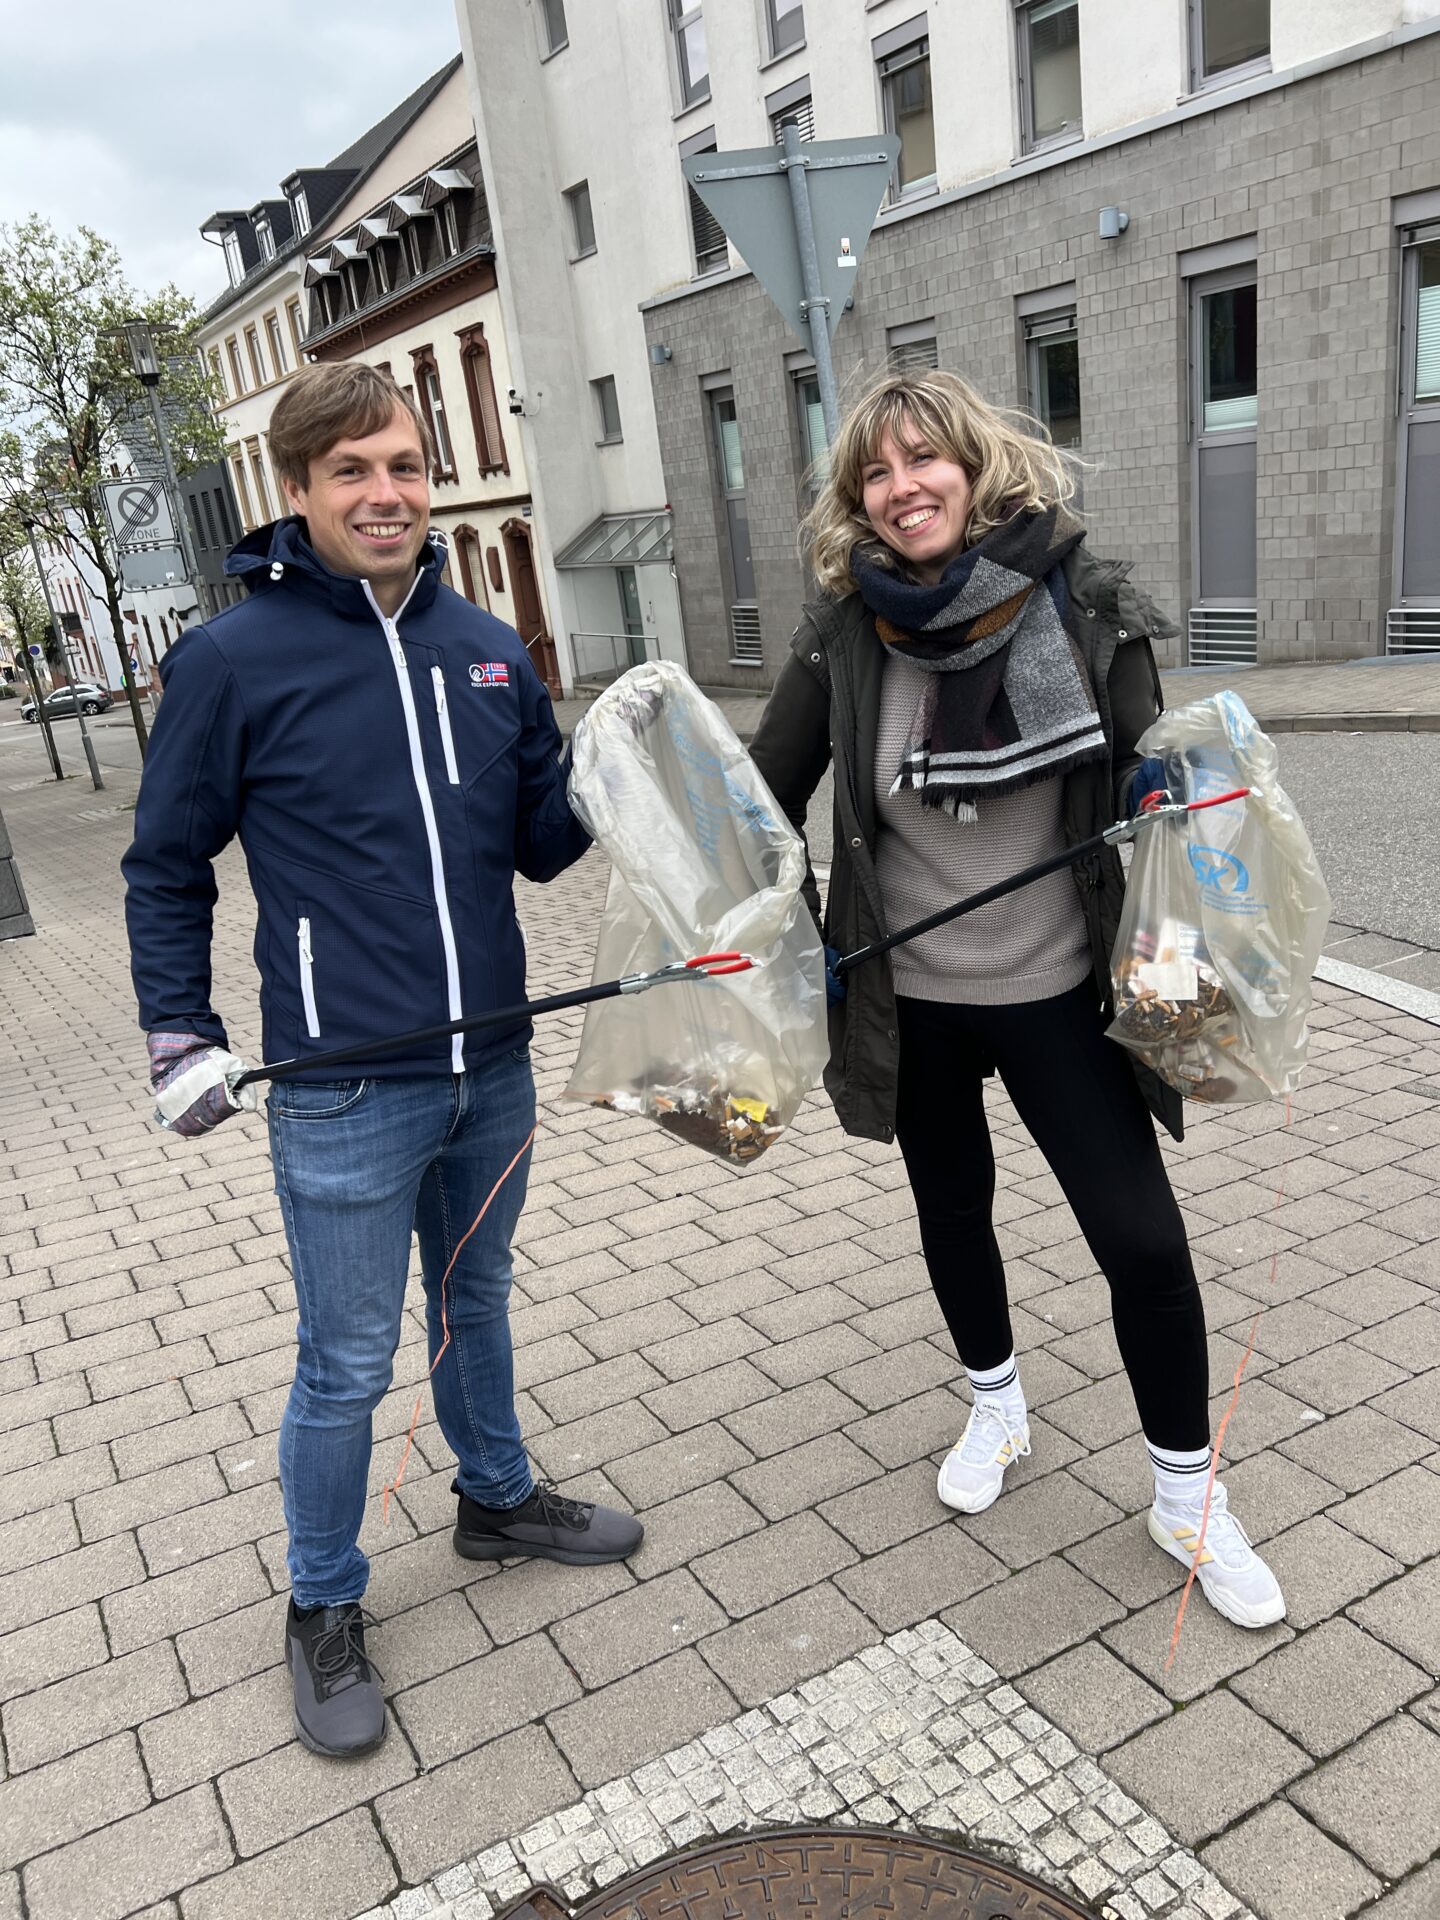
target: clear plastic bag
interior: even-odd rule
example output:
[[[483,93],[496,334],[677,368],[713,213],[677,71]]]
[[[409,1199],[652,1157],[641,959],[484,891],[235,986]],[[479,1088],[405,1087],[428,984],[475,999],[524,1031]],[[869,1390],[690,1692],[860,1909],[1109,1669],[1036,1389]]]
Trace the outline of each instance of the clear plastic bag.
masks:
[[[1140,738],[1138,751],[1163,760],[1169,790],[1191,802],[1247,786],[1250,798],[1154,822],[1138,832],[1112,965],[1117,1013],[1108,1033],[1189,1098],[1209,1103],[1241,1104],[1287,1094],[1295,1088],[1305,1065],[1312,977],[1325,937],[1331,901],[1303,824],[1277,778],[1276,750],[1237,695],[1227,691],[1162,714]]]
[[[753,957],[755,968],[732,976],[696,977],[590,1005],[566,1097],[645,1116],[680,1137],[741,1166],[754,1160],[776,1139],[820,1075],[827,1057],[823,946],[801,898],[805,850],[723,715],[673,662],[653,661],[631,669],[599,697],[576,728],[569,792],[573,809],[614,864],[592,972],[595,982],[641,973],[704,953],[738,951]]]

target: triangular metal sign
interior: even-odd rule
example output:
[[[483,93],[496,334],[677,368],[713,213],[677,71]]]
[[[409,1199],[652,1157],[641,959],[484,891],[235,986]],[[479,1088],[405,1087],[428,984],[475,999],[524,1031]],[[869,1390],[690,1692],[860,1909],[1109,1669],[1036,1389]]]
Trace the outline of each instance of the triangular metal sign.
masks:
[[[803,281],[790,189],[779,148],[766,148],[697,154],[682,160],[683,174],[739,252],[789,326],[809,346],[809,327],[803,311]],[[863,139],[806,142],[802,144],[823,293],[828,297],[828,330],[833,338],[853,288],[873,223],[890,182],[900,142],[897,135],[878,135]]]

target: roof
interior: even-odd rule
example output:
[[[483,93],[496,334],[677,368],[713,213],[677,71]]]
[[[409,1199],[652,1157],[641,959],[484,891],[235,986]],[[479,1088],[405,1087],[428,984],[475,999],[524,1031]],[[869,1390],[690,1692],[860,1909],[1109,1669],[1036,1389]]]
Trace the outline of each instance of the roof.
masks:
[[[322,168],[295,168],[286,178],[305,173],[353,174],[343,190],[347,196],[369,175],[436,96],[462,63],[458,54],[418,86],[410,95]],[[297,235],[277,247],[273,258],[257,261],[239,284],[228,287],[205,310],[201,318],[208,322],[240,301],[275,268],[304,249],[310,233]],[[199,230],[204,234],[217,230],[215,224],[226,216],[212,215]],[[252,208],[236,211],[236,219],[248,219]]]
[[[669,561],[673,559],[673,530],[669,508],[625,515],[603,514],[557,554],[554,563],[557,569],[574,569],[586,567],[611,567]]]

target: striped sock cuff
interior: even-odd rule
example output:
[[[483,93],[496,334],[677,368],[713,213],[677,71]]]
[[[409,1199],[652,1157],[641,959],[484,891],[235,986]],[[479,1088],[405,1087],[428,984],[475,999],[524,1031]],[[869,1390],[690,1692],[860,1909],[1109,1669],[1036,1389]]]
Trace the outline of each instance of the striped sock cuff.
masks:
[[[1174,1450],[1161,1448],[1146,1440],[1146,1447],[1152,1466],[1157,1473],[1163,1472],[1177,1476],[1198,1476],[1202,1478],[1208,1473],[1211,1460],[1211,1453],[1209,1447],[1192,1450]]]
[[[994,1398],[1002,1397],[1015,1391],[1018,1386],[1018,1365],[1013,1352],[1001,1365],[990,1369],[978,1370],[967,1366],[965,1370],[975,1393]]]

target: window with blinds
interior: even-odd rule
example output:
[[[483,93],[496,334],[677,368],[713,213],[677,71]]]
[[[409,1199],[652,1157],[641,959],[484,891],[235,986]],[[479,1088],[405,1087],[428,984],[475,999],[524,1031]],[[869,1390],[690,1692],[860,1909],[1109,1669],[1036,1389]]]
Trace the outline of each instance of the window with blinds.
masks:
[[[779,110],[771,115],[772,135],[777,145],[783,143],[783,127],[788,122],[793,122],[797,129],[798,138],[802,141],[812,141],[815,137],[815,126],[813,100],[809,95],[804,95],[800,100]]]
[[[1414,398],[1418,401],[1440,401],[1440,237],[1417,247],[1417,290],[1415,332]]]
[[[702,275],[727,267],[729,258],[726,237],[723,229],[692,186],[687,185],[690,218],[697,274]]]
[[[938,368],[938,342],[934,327],[934,321],[909,326],[892,328],[887,331],[887,360],[893,370],[902,372],[932,370]]]

